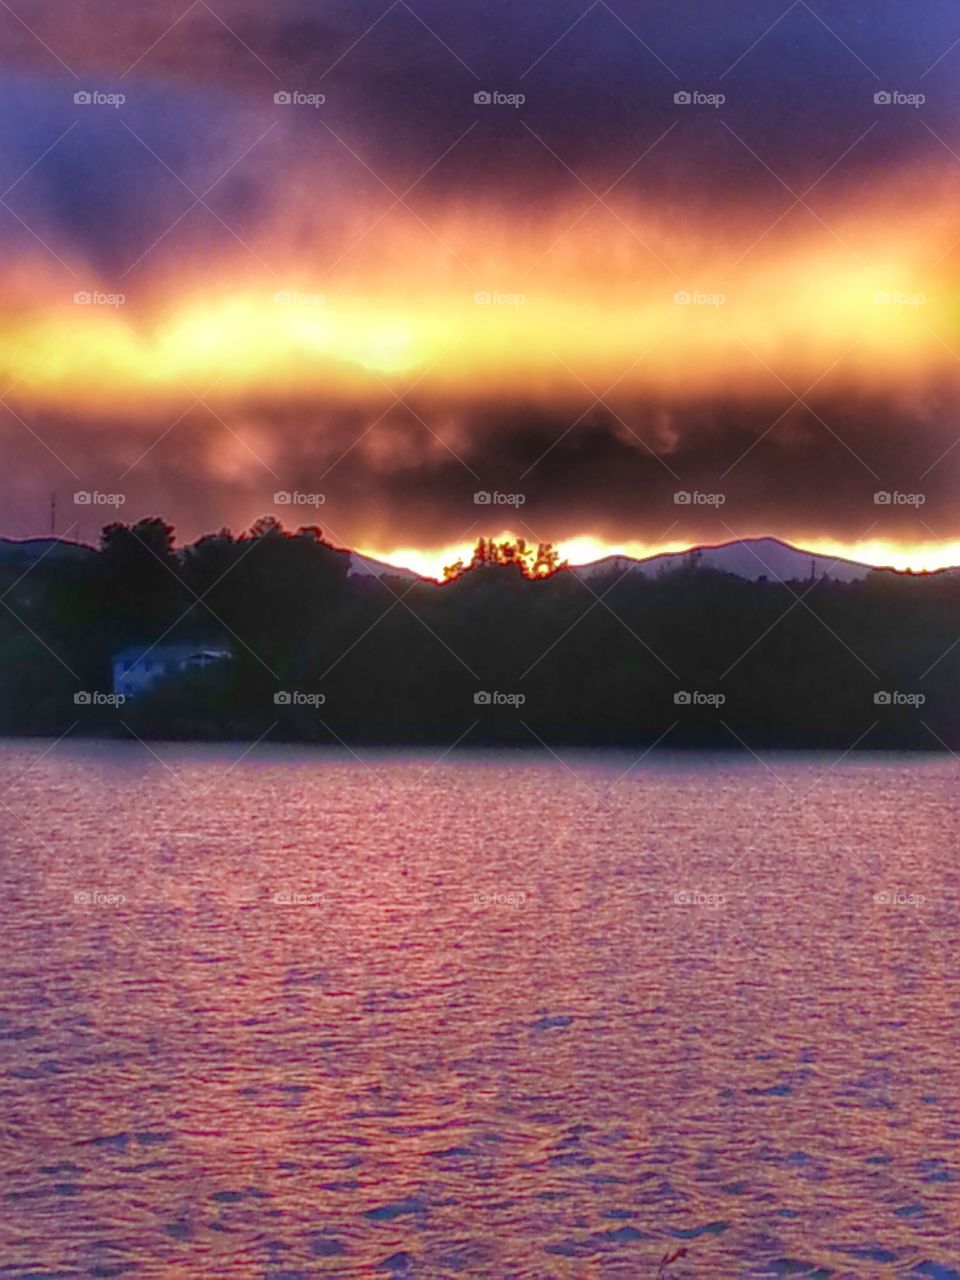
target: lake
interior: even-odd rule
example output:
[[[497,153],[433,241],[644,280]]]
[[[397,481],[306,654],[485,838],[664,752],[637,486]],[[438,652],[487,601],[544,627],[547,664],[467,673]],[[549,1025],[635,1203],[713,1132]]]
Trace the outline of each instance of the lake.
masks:
[[[172,1280],[338,1277],[652,1279],[667,1251],[688,1250],[662,1272],[671,1278],[960,1276],[960,1036],[957,759],[931,756],[636,753],[348,752],[265,746],[30,741],[0,744],[3,933],[0,945],[3,1279],[132,1276]]]

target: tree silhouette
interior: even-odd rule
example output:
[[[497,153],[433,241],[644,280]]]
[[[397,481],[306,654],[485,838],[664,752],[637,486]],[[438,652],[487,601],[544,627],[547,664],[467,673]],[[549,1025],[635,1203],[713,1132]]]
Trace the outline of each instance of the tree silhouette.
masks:
[[[180,577],[180,565],[174,550],[174,528],[158,516],[139,520],[132,526],[116,521],[103,528],[100,541],[100,602],[103,615],[111,618],[120,638],[126,642],[138,641],[151,642],[187,608],[184,589]]]
[[[522,538],[504,540],[498,543],[493,538],[481,537],[476,542],[469,565],[461,559],[443,569],[443,580],[447,583],[481,567],[493,567],[518,566],[524,577],[530,579],[546,578],[566,566],[566,561],[561,561],[558,550],[551,543],[539,543],[535,549]]]

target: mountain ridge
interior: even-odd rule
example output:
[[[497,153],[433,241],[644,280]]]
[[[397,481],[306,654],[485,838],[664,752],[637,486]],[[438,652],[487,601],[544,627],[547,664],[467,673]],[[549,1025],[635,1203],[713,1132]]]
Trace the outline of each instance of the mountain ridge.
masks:
[[[897,570],[891,566],[876,566],[844,557],[823,555],[793,545],[771,535],[736,539],[716,544],[698,544],[683,551],[654,554],[646,558],[614,553],[594,561],[568,565],[566,570],[582,578],[598,577],[617,572],[624,574],[638,572],[646,576],[655,576],[662,572],[680,571],[695,564],[754,581],[765,579],[782,582],[830,578],[837,581],[849,582],[862,580],[875,571],[907,575],[912,571]],[[435,580],[410,570],[351,551],[351,576],[381,576],[397,575],[408,579]],[[951,567],[929,572],[946,573],[957,571]]]
[[[623,575],[635,573],[651,576],[700,566],[754,581],[766,579],[780,582],[828,579],[844,582],[860,581],[876,571],[907,575],[914,571],[872,565],[840,556],[827,556],[798,547],[771,535],[735,539],[715,544],[698,544],[685,550],[640,557],[614,553],[593,561],[568,565],[566,570],[584,579],[619,573]],[[96,548],[82,542],[50,536],[37,536],[21,539],[0,537],[0,557],[26,563],[32,558],[34,564],[45,558],[79,557],[95,553]],[[412,570],[345,547],[336,549],[349,557],[349,576],[377,578],[392,577],[429,582],[438,580]],[[939,570],[915,571],[919,575],[959,572],[958,567],[950,566]]]

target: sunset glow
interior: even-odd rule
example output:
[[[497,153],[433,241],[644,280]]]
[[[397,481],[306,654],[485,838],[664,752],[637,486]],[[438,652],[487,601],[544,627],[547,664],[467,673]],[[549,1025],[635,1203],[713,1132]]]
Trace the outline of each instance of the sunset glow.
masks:
[[[183,541],[225,525],[239,531],[264,514],[319,524],[330,539],[433,576],[503,524],[579,563],[615,553],[636,556],[761,535],[880,565],[929,570],[957,561],[960,412],[960,142],[949,106],[950,63],[929,57],[922,96],[889,103],[870,72],[811,15],[796,14],[766,31],[740,16],[709,44],[722,103],[700,107],[680,93],[670,57],[616,44],[600,9],[532,44],[526,68],[512,68],[523,106],[488,102],[454,49],[476,16],[447,12],[448,38],[396,5],[367,29],[323,35],[322,84],[299,86],[299,105],[277,86],[302,73],[286,28],[266,55],[253,53],[273,23],[243,3],[241,43],[203,9],[117,17],[109,49],[93,46],[84,24],[38,0],[35,22],[8,56],[37,100],[7,168],[6,251],[0,258],[0,430],[18,482],[7,503],[7,531],[21,535],[53,529],[95,542],[106,512],[72,502],[76,491],[107,495],[127,519],[162,511]],[[783,78],[798,65],[777,40],[797,24],[819,50],[799,88]],[[379,75],[403,31],[414,61],[396,84]],[[73,98],[83,78],[123,93],[115,107]],[[572,57],[576,36],[613,77],[607,90]],[[73,47],[73,73],[34,62],[64,41]],[[498,511],[473,505],[477,491],[505,495]],[[818,88],[823,54],[844,63]]]
[[[653,209],[630,205],[603,232],[604,254],[598,257],[596,218],[578,219],[577,205],[556,209],[546,224],[508,235],[494,210],[471,216],[435,211],[436,240],[416,225],[389,234],[390,254],[345,240],[342,265],[329,275],[321,265],[341,246],[329,242],[291,269],[257,273],[248,256],[235,251],[221,263],[188,261],[174,275],[152,282],[142,269],[123,282],[88,279],[70,294],[38,257],[26,288],[23,264],[9,280],[0,375],[22,405],[76,405],[108,412],[147,392],[175,403],[186,384],[216,400],[239,395],[368,397],[382,378],[398,394],[413,382],[473,397],[495,379],[500,391],[522,388],[547,402],[557,390],[586,385],[599,396],[611,386],[705,395],[725,389],[754,392],[782,380],[807,384],[840,363],[845,381],[910,381],[955,361],[960,332],[957,280],[937,257],[950,242],[955,193],[948,188],[918,209],[892,211],[868,192],[850,198],[831,217],[837,240],[809,219],[773,248],[763,239],[764,224],[741,209],[738,223],[665,225]],[[255,251],[271,252],[270,235]]]
[[[781,540],[816,555],[866,564],[879,569],[887,568],[905,572],[926,573],[960,565],[960,539],[939,543],[933,542],[907,546],[876,539],[847,544],[833,540],[812,536]],[[699,545],[675,539],[656,544],[633,541],[610,543],[587,535],[557,543],[560,559],[574,568],[614,556],[624,556],[639,560],[662,555],[687,551]],[[469,562],[473,543],[463,543],[437,550],[404,548],[384,551],[363,547],[358,555],[412,571],[426,578],[442,582],[444,569],[460,560]],[[514,541],[519,537],[529,538],[529,533],[504,530],[494,535],[497,541]]]

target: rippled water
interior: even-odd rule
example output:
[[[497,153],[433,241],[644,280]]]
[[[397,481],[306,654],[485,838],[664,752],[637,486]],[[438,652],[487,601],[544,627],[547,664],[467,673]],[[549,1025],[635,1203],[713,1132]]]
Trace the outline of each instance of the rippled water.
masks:
[[[654,1277],[666,1251],[688,1250],[662,1273],[671,1277],[945,1277],[960,1273],[960,1060],[958,1056],[957,762],[952,758],[689,755],[515,754],[340,753],[279,748],[195,747],[72,742],[0,744],[2,848],[2,1277],[146,1276],[173,1280],[326,1277]]]

